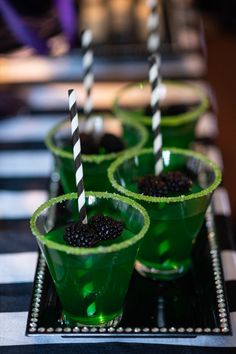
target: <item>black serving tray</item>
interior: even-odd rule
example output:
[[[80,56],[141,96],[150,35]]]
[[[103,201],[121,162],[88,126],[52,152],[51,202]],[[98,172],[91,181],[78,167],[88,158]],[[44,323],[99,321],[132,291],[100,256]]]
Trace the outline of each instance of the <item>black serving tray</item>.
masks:
[[[40,253],[36,271],[31,304],[28,316],[26,335],[30,336],[39,335],[51,336],[51,335],[79,337],[130,337],[134,338],[147,337],[195,337],[201,335],[230,335],[231,331],[229,314],[217,239],[218,233],[215,228],[214,217],[211,207],[206,214],[205,222],[198,236],[192,255],[192,267],[188,274],[176,281],[162,282],[153,281],[143,277],[134,270],[124,306],[123,318],[117,327],[69,327],[64,325],[61,315],[62,309],[44,259]]]

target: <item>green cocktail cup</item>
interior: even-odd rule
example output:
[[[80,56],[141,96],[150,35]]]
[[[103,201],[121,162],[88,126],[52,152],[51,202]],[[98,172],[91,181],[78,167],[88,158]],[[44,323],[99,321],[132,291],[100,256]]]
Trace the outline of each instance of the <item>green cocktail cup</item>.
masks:
[[[118,239],[100,242],[97,247],[89,248],[79,248],[66,245],[63,239],[63,233],[66,224],[78,220],[77,203],[77,197],[76,193],[67,194],[54,198],[43,204],[36,210],[30,221],[31,229],[45,258],[63,309],[63,318],[65,323],[72,325],[101,326],[108,325],[115,326],[121,318],[123,304],[133,269],[136,255],[142,239],[149,226],[149,218],[143,207],[129,198],[104,192],[87,192],[86,197],[86,205],[88,218],[95,214],[104,214],[124,222],[124,230]]]
[[[166,98],[160,100],[160,104],[162,113],[161,128],[163,140],[163,145],[166,147],[171,147],[188,148],[195,137],[195,129],[198,119],[205,113],[209,106],[209,101],[205,91],[196,85],[179,81],[163,81],[163,84],[166,90]],[[151,112],[149,108],[150,102],[150,86],[147,82],[139,84],[129,84],[120,90],[115,100],[113,108],[115,113],[121,117],[144,124],[148,128],[149,134],[149,138],[146,146],[151,147],[153,142]],[[172,114],[169,108],[168,106],[172,106]]]
[[[153,279],[168,280],[178,278],[187,272],[191,265],[191,252],[197,236],[203,223],[205,213],[210,201],[211,195],[221,181],[221,173],[218,167],[206,158],[199,154],[192,151],[174,148],[163,150],[164,172],[177,170],[184,171],[187,175],[191,176],[193,183],[191,191],[187,194],[173,197],[154,197],[143,195],[138,192],[137,182],[140,177],[147,175],[154,174],[154,158],[152,149],[144,149],[137,153],[128,154],[112,163],[108,171],[110,181],[115,189],[124,194],[138,200],[148,212],[150,219],[150,227],[144,239],[137,258],[136,269],[142,274]]]
[[[105,153],[94,155],[82,155],[83,167],[85,190],[90,190],[111,191],[112,189],[107,177],[107,169],[113,160],[127,152],[132,150],[136,151],[142,148],[146,143],[148,135],[147,130],[139,124],[134,122],[126,122],[123,120],[119,120],[113,116],[113,121],[120,122],[122,129],[122,133],[121,137],[124,143],[125,149],[119,152]],[[73,157],[72,146],[62,146],[62,138],[66,137],[70,138],[70,120],[68,119],[58,124],[50,130],[45,140],[45,143],[48,148],[54,155],[62,186],[65,193],[76,192],[75,177],[75,169]],[[111,117],[104,114],[98,116],[103,120],[107,120]],[[85,122],[83,115],[79,115],[80,122]]]

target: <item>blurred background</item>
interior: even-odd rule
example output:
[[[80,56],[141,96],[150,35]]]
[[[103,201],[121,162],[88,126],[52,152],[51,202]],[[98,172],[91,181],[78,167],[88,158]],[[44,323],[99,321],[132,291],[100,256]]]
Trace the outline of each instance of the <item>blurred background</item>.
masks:
[[[217,141],[223,156],[224,170],[224,183],[229,192],[233,218],[234,228],[236,232],[236,191],[235,187],[236,169],[236,147],[235,143],[236,119],[236,102],[235,98],[236,86],[236,71],[235,67],[236,59],[236,20],[234,16],[236,8],[236,2],[233,0],[220,1],[206,0],[197,1],[203,19],[207,48],[207,67],[206,78],[213,88],[217,99],[219,133]]]
[[[33,0],[0,0],[0,120],[3,124],[0,145],[1,149],[15,149],[19,147],[18,143],[10,144],[4,137],[7,120],[27,115],[33,117],[40,114],[64,114],[67,110],[64,93],[70,83],[80,82],[82,78],[80,34],[84,28],[90,28],[94,34],[95,76],[98,83],[133,81],[146,79],[148,75],[146,41],[147,34],[146,25],[148,12],[145,0]],[[229,192],[232,210],[234,230],[236,230],[236,206],[235,169],[236,143],[235,139],[236,125],[236,101],[235,97],[236,87],[235,67],[236,59],[236,0],[166,0],[161,2],[161,36],[162,74],[164,78],[177,78],[202,81],[207,85],[212,99],[212,108],[218,119],[218,136],[214,136],[214,143],[218,146],[223,158],[224,172],[224,184]],[[7,185],[0,179],[0,187],[3,191]],[[42,148],[42,142],[38,142],[38,148]],[[100,105],[105,105],[101,96]]]

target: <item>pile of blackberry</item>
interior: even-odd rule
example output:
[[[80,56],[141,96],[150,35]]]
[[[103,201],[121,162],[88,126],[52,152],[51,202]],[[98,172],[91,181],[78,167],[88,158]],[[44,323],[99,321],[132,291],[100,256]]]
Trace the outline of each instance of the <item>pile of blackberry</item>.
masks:
[[[177,116],[177,115],[185,113],[197,107],[198,103],[197,101],[196,103],[188,104],[174,104],[162,107],[161,114],[162,112],[162,117],[169,116]],[[145,114],[151,116],[152,114],[152,110],[150,106],[147,106],[145,109]]]
[[[161,174],[157,176],[153,175],[148,175],[140,178],[138,182],[138,189],[140,193],[148,196],[161,197],[167,197],[181,195],[186,193],[190,191],[192,184],[192,180],[182,172],[178,171],[170,171],[165,174]]]
[[[110,153],[117,152],[121,151],[125,149],[125,145],[122,139],[112,134],[108,133],[103,134],[99,139],[95,139],[94,135],[91,133],[82,133],[84,132],[80,133],[81,148],[82,154],[93,155],[91,154]],[[70,138],[63,138],[60,147],[69,149],[72,145],[72,139]]]
[[[94,137],[93,134],[82,133],[80,134],[81,144],[81,150],[83,154],[99,154],[100,152],[105,153],[109,153],[122,151],[125,148],[124,143],[121,138],[118,137],[112,134],[108,133],[103,134],[101,138],[97,141]]]
[[[83,224],[80,222],[73,223],[65,228],[64,237],[65,242],[69,245],[75,247],[94,247],[98,242],[106,240],[112,240],[120,236],[123,230],[123,223],[108,216],[100,215],[96,215],[89,219],[88,224]]]

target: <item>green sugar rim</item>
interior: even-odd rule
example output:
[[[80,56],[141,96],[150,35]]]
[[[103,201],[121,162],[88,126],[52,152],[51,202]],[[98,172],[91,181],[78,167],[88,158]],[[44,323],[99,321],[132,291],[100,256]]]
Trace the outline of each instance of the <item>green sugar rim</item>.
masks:
[[[177,126],[188,123],[192,121],[197,120],[199,116],[203,114],[209,107],[209,102],[208,98],[202,89],[190,83],[177,81],[176,82],[167,80],[166,82],[164,79],[163,84],[168,86],[169,85],[179,86],[192,88],[196,93],[200,101],[200,102],[196,109],[184,113],[168,116],[163,116],[163,119],[161,121],[161,126],[165,127],[172,126]],[[119,106],[119,101],[122,95],[130,88],[140,85],[144,85],[144,86],[148,84],[148,82],[143,82],[145,83],[135,84],[133,83],[125,85],[122,89],[119,90],[117,96],[114,101],[113,105],[113,109],[116,115],[118,115],[127,119],[136,120],[148,126],[152,125],[151,117],[141,113],[134,110],[129,111],[120,107]]]
[[[68,200],[77,199],[77,194],[73,193],[65,194],[51,199],[41,205],[37,209],[33,214],[30,220],[30,227],[33,234],[38,240],[47,246],[52,249],[69,253],[75,255],[87,255],[109,253],[118,251],[128,247],[134,244],[138,241],[144,236],[147,231],[149,227],[150,221],[149,217],[145,209],[139,204],[135,201],[128,198],[124,196],[119,195],[105,192],[93,192],[89,191],[91,192],[86,192],[86,197],[91,196],[99,198],[109,199],[114,199],[125,203],[129,205],[139,211],[142,215],[144,219],[144,224],[141,230],[133,238],[108,246],[100,246],[92,248],[77,248],[65,245],[60,244],[56,242],[46,239],[44,235],[40,233],[36,225],[36,221],[42,211],[56,203],[59,203]]]
[[[148,202],[161,203],[169,203],[182,202],[193,199],[205,196],[213,192],[221,182],[222,175],[219,167],[210,160],[201,154],[194,152],[190,150],[186,150],[177,148],[173,148],[163,149],[165,151],[169,151],[173,153],[194,157],[200,160],[213,169],[215,175],[215,179],[213,183],[208,187],[200,192],[192,193],[188,195],[184,195],[175,197],[157,197],[147,196],[130,191],[122,186],[115,180],[114,175],[116,170],[123,162],[136,156],[153,153],[152,147],[147,149],[144,149],[136,153],[131,153],[124,156],[116,160],[109,166],[108,171],[108,177],[113,187],[121,193],[133,198],[144,201]]]
[[[111,160],[123,155],[124,153],[132,151],[136,151],[140,149],[144,146],[146,142],[148,137],[148,133],[145,127],[140,124],[136,122],[130,122],[132,121],[125,122],[124,119],[116,118],[123,123],[121,124],[127,125],[132,127],[138,131],[140,135],[140,138],[138,143],[132,147],[126,149],[122,151],[114,153],[95,155],[97,154],[88,155],[82,154],[82,162],[89,162],[99,164],[105,161]],[[45,139],[45,144],[49,150],[51,150],[54,154],[67,159],[73,159],[73,153],[65,151],[63,149],[56,147],[53,141],[53,136],[64,124],[68,122],[68,119],[61,121],[53,127],[48,133]],[[103,114],[104,118],[107,116]]]

